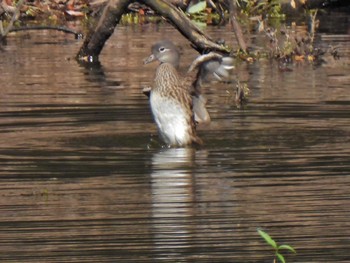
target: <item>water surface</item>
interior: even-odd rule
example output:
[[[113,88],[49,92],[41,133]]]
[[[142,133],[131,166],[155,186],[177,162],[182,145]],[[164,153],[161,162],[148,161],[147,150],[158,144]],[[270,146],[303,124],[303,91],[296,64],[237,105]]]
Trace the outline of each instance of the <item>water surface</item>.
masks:
[[[319,32],[320,41],[324,44],[338,45],[344,60],[319,67],[293,64],[291,72],[280,72],[277,63],[265,61],[250,64],[238,63],[232,77],[248,85],[250,92],[248,103],[239,109],[233,101],[235,83],[213,83],[205,89],[212,121],[211,125],[199,127],[199,134],[206,144],[199,149],[165,149],[160,146],[156,129],[151,116],[147,99],[141,92],[143,86],[150,85],[156,64],[143,66],[142,59],[148,56],[151,44],[165,36],[183,47],[182,67],[185,68],[196,55],[184,38],[169,26],[163,25],[119,26],[104,48],[100,68],[84,68],[73,59],[82,43],[62,33],[51,32],[17,33],[10,36],[1,53],[0,124],[0,258],[1,262],[272,262],[273,253],[258,235],[255,229],[262,228],[270,234],[280,243],[289,243],[299,252],[296,256],[286,253],[288,262],[350,262],[350,125],[349,121],[350,111],[349,45],[350,36],[339,29],[330,33],[329,29]],[[211,35],[234,41],[227,27],[207,29]]]

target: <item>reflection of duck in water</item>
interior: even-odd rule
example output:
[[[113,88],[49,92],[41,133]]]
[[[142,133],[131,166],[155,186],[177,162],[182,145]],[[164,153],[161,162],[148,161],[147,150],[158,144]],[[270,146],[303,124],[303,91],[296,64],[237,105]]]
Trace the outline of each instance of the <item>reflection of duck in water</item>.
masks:
[[[152,54],[145,60],[145,64],[157,60],[161,63],[157,68],[153,86],[150,91],[150,103],[152,112],[160,134],[165,143],[169,146],[185,146],[193,144],[202,144],[202,140],[197,136],[196,129],[196,122],[209,122],[210,118],[205,106],[205,100],[200,93],[200,86],[202,81],[209,72],[215,76],[220,77],[228,75],[227,70],[232,68],[232,59],[223,57],[219,54],[212,52],[208,54],[200,56],[193,61],[187,73],[186,77],[182,79],[177,71],[180,56],[177,48],[172,42],[164,40],[152,46]]]
[[[155,258],[159,257],[163,257],[163,252],[168,254],[171,250],[171,255],[170,259],[181,259],[191,246],[191,238],[194,233],[192,217],[195,213],[195,208],[193,204],[195,200],[194,193],[194,181],[192,172],[195,155],[198,150],[191,148],[171,148],[169,149],[162,149],[158,152],[154,153],[152,159],[152,168],[150,176],[151,182],[152,211],[151,232],[153,237]]]

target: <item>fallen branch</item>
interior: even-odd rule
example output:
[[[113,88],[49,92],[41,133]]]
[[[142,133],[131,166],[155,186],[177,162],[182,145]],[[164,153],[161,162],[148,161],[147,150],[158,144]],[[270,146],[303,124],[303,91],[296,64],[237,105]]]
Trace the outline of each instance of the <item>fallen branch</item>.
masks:
[[[90,31],[77,55],[77,59],[80,61],[89,62],[98,62],[98,57],[105,43],[112,34],[122,15],[126,10],[128,5],[133,1],[131,0],[109,0],[106,5],[96,27]],[[177,8],[173,5],[164,0],[139,0],[150,7],[166,19],[185,36],[188,40],[192,42],[194,48],[201,53],[208,50],[215,50],[226,54],[230,52],[230,49],[213,41],[213,40],[193,24],[183,11]]]
[[[57,26],[26,26],[24,27],[12,28],[8,31],[10,32],[14,32],[32,30],[53,30],[60,31],[65,33],[72,34],[74,35],[76,39],[80,39],[83,38],[83,34],[81,33],[75,32],[75,31],[65,27]]]
[[[173,5],[164,0],[140,0],[143,2],[169,21],[171,22],[174,27],[178,29],[181,34],[185,36],[188,40],[192,42],[193,46],[197,51],[201,53],[207,50],[213,50],[225,53],[229,53],[230,50],[226,47],[215,42],[208,36],[197,27],[186,15],[183,11],[177,8]]]
[[[98,57],[103,48],[105,43],[113,33],[116,26],[120,20],[123,13],[125,12],[128,5],[131,1],[129,0],[109,0],[106,5],[96,27],[89,32],[85,40],[76,57],[79,61],[88,62],[98,62]]]

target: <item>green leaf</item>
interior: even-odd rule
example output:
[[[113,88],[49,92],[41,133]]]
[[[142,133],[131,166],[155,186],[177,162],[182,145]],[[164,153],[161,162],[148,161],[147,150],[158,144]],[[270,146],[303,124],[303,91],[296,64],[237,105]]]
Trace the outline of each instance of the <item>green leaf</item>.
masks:
[[[286,245],[281,245],[277,248],[279,249],[277,250],[284,249],[288,250],[294,253],[296,253],[296,251],[292,246]]]
[[[285,263],[286,263],[283,255],[279,253],[276,253],[276,255],[280,262]]]
[[[187,12],[191,14],[197,13],[201,12],[206,9],[206,1],[200,1],[202,2],[198,2],[198,3],[191,6],[187,9]]]
[[[265,241],[269,244],[275,249],[277,249],[277,245],[275,241],[265,232],[259,229],[257,230],[261,237],[263,237]]]

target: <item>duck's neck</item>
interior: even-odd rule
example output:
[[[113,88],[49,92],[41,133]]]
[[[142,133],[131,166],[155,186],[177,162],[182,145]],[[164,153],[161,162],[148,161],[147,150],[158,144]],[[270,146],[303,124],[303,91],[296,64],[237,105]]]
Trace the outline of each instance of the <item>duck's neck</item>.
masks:
[[[177,71],[177,70],[172,64],[168,63],[161,63],[158,67],[156,71],[154,87],[154,89],[157,89],[158,91],[165,92],[171,89],[179,87],[181,84],[180,77]]]

